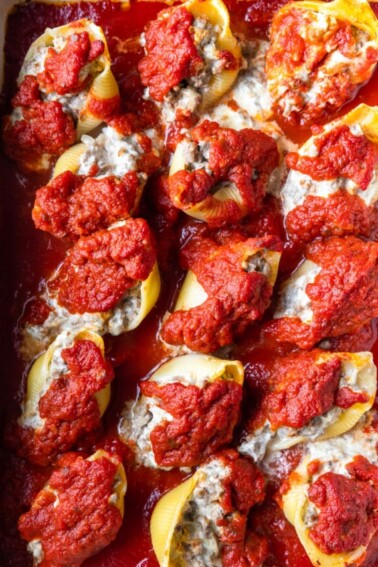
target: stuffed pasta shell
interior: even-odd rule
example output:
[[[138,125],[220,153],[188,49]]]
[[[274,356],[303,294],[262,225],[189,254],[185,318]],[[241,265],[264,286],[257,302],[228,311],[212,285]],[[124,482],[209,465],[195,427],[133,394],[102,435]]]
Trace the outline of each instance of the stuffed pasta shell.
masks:
[[[60,566],[66,565],[79,566],[88,558],[101,550],[114,540],[121,526],[124,510],[124,497],[126,490],[126,476],[120,458],[103,450],[99,450],[86,459],[79,453],[68,453],[59,459],[57,466],[47,483],[35,497],[29,510],[20,517],[18,527],[22,538],[28,542],[28,550],[33,556],[34,565],[45,567],[53,565]]]
[[[292,240],[302,242],[308,242],[319,236],[354,234],[369,237],[376,232],[378,224],[378,189],[376,157],[378,138],[378,112],[376,108],[360,105],[344,117],[328,125],[304,144],[298,152],[289,154],[286,159],[290,169],[287,180],[281,192],[286,228]]]
[[[336,237],[318,240],[308,245],[305,251],[305,260],[281,286],[279,299],[273,321],[267,324],[266,331],[281,342],[293,343],[304,349],[309,349],[323,339],[357,332],[378,315],[377,271],[378,247],[377,242],[366,242],[354,236]]]
[[[242,63],[240,47],[229,26],[229,15],[226,7],[221,0],[190,0],[181,5],[160,12],[157,19],[148,25],[143,38],[145,56],[140,62],[138,67],[143,85],[147,87],[147,95],[162,105],[163,120],[167,123],[190,117],[214,104],[231,86],[235,80]]]
[[[52,157],[60,155],[85,133],[92,130],[117,110],[119,103],[119,95],[118,86],[111,71],[111,62],[105,37],[100,27],[88,20],[82,19],[57,28],[48,29],[32,44],[27,53],[18,78],[19,89],[12,102],[13,114],[5,118],[3,137],[5,148],[9,156],[19,162],[22,167],[32,170],[48,169]]]
[[[33,364],[28,374],[25,398],[22,405],[22,412],[16,424],[11,426],[8,436],[8,441],[18,454],[34,463],[45,466],[55,458],[57,454],[67,451],[86,434],[99,428],[102,415],[105,411],[110,399],[110,383],[114,375],[111,365],[105,359],[103,341],[99,335],[83,330],[75,333],[68,331],[61,333],[49,347]]]
[[[282,247],[278,237],[268,236],[260,238],[243,240],[233,240],[224,244],[218,244],[214,239],[202,237],[192,238],[182,252],[182,264],[188,271],[172,313],[168,315],[161,328],[161,336],[168,346],[185,347],[191,350],[208,353],[233,342],[234,338],[241,335],[252,323],[260,319],[269,305],[278,270]]]
[[[152,542],[160,567],[173,567],[185,565],[200,567],[214,566],[225,567],[233,567],[248,558],[250,541],[246,535],[247,516],[250,509],[264,499],[264,481],[262,475],[251,461],[238,455],[233,449],[217,454],[198,468],[193,476],[163,496],[156,505],[151,518],[151,532]]]
[[[298,467],[293,471],[284,485],[282,503],[284,512],[288,520],[293,524],[300,541],[313,565],[319,567],[340,567],[355,566],[363,564],[368,546],[377,530],[378,496],[378,461],[376,448],[378,439],[377,431],[372,424],[372,415],[357,424],[352,430],[340,437],[311,444]]]
[[[315,1],[290,2],[275,14],[270,33],[271,44],[267,54],[266,70],[268,87],[273,100],[273,107],[279,115],[294,124],[307,124],[318,121],[336,111],[353,97],[357,91],[372,75],[378,60],[378,22],[367,0],[357,0],[352,3],[347,0],[335,0],[329,2]]]
[[[128,403],[120,423],[119,432],[121,439],[135,450],[137,464],[155,468],[192,467],[202,463],[205,459],[219,448],[231,442],[234,428],[239,417],[244,373],[242,364],[237,361],[227,361],[200,354],[190,354],[171,359],[165,363],[146,380],[140,383],[141,396],[136,401]]]
[[[144,219],[129,218],[121,224],[80,239],[68,252],[65,259],[47,283],[46,290],[43,297],[42,316],[38,324],[26,323],[23,333],[23,355],[29,359],[42,350],[63,330],[73,330],[84,327],[100,334],[109,333],[115,335],[135,329],[147,315],[157,300],[160,290],[160,279],[156,259],[155,241],[147,223]]]
[[[161,145],[155,129],[145,131],[135,132],[126,115],[114,119],[94,138],[88,135],[82,136],[82,143],[72,147],[60,157],[55,166],[53,179],[45,186],[37,190],[32,216],[36,227],[59,237],[79,238],[108,227],[114,223],[125,219],[135,212],[148,176],[159,168],[161,161]]]
[[[248,214],[257,211],[261,208],[263,199],[273,171],[278,167],[279,157],[276,142],[264,133],[254,129],[243,129],[238,131],[227,128],[220,128],[217,123],[206,120],[190,131],[185,139],[178,144],[172,159],[169,180],[169,195],[174,205],[188,214],[213,226],[235,223]]]
[[[319,350],[308,352],[299,352],[276,358],[269,373],[267,390],[262,396],[259,406],[247,426],[247,433],[238,451],[252,457],[255,462],[262,462],[266,456],[269,462],[271,452],[284,450],[297,444],[338,436],[351,429],[372,406],[375,400],[377,372],[370,352],[351,353],[331,353]]]

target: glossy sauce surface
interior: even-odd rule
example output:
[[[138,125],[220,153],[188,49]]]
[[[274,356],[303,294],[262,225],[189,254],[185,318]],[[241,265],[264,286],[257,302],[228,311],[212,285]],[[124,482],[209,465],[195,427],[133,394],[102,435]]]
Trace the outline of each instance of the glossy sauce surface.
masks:
[[[167,224],[153,206],[154,179],[145,190],[140,214],[148,218],[157,236],[163,284],[161,296],[156,307],[138,329],[120,337],[107,339],[107,354],[115,367],[116,377],[112,385],[112,402],[105,415],[102,436],[86,440],[80,449],[91,451],[98,446],[123,453],[128,480],[124,521],[116,540],[99,554],[86,561],[85,565],[93,567],[121,566],[130,567],[158,567],[149,536],[149,518],[154,505],[162,493],[179,483],[186,476],[177,471],[168,472],[131,467],[132,457],[116,438],[116,427],[125,401],[136,397],[138,381],[148,375],[167,355],[156,336],[162,316],[172,305],[183,276],[177,261],[177,249],[200,228],[201,223],[182,216],[176,224]],[[5,421],[12,419],[17,413],[23,394],[26,369],[17,354],[17,323],[28,300],[37,294],[44,279],[48,278],[62,260],[68,245],[34,228],[31,213],[36,189],[47,182],[49,175],[25,175],[12,163],[1,155],[2,215],[2,240],[3,270],[2,294],[4,323],[2,330],[2,402]],[[20,7],[10,16],[6,44],[6,68],[3,100],[5,112],[9,110],[9,102],[23,58],[31,42],[48,27],[53,27],[87,16],[103,27],[112,57],[114,72],[127,107],[132,110],[140,99],[141,90],[136,70],[142,51],[135,39],[143,30],[145,23],[153,18],[165,6],[160,3],[133,3],[129,11],[122,11],[115,2],[98,2],[92,5],[84,3],[62,7],[31,4]],[[1,517],[0,524],[4,565],[29,565],[31,560],[17,531],[17,517],[27,509],[32,498],[50,475],[48,470],[32,467],[3,449],[1,459],[6,489],[0,494]],[[294,529],[289,525],[275,502],[269,498],[263,505],[254,509],[251,520],[255,529],[269,538],[272,555],[265,565],[272,567],[311,567],[310,563],[296,537]],[[268,363],[277,345],[262,343],[256,328],[247,332],[232,352],[232,357],[241,360],[246,368],[246,397],[253,400],[254,388],[264,382],[263,364]],[[229,0],[234,28],[250,36],[265,37],[272,14],[286,0],[257,0],[234,3]],[[286,239],[280,215],[273,199],[268,198],[262,214],[254,222],[254,235],[274,234]],[[378,72],[368,84],[362,88],[353,103],[342,109],[342,113],[359,102],[378,105]],[[291,272],[301,258],[301,251],[286,243],[279,278]],[[298,143],[309,137],[309,130],[284,129]],[[366,334],[363,348],[371,350],[377,331],[374,325]],[[372,567],[378,564],[378,550],[372,550],[366,565]]]

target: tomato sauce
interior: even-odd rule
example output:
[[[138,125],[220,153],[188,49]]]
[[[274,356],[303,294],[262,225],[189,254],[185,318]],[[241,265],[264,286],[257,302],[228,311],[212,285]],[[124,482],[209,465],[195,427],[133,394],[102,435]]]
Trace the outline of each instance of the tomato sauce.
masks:
[[[242,386],[231,381],[217,380],[207,384],[202,389],[195,386],[187,386],[177,383],[160,385],[153,381],[142,382],[140,386],[143,395],[157,398],[158,405],[173,416],[173,420],[169,422],[165,420],[152,431],[150,437],[155,459],[158,464],[165,467],[192,467],[201,463],[217,449],[230,443],[232,439],[234,427],[237,421],[242,395]]]
[[[114,542],[84,563],[89,567],[105,567],[111,564],[127,567],[157,567],[158,563],[153,552],[149,532],[149,521],[152,510],[160,495],[181,482],[186,475],[176,470],[170,472],[132,467],[132,455],[116,438],[116,428],[125,400],[135,398],[139,381],[166,358],[166,353],[157,337],[160,318],[173,305],[184,274],[178,263],[178,249],[198,231],[201,223],[183,217],[170,209],[168,203],[155,187],[164,186],[164,180],[152,180],[146,188],[141,206],[142,215],[147,215],[159,242],[158,255],[163,284],[163,292],[156,307],[138,329],[117,338],[107,337],[107,354],[116,371],[110,406],[103,419],[103,433],[86,439],[77,446],[78,450],[89,453],[98,448],[122,454],[128,480],[124,521]],[[7,266],[5,278],[1,281],[2,318],[0,323],[2,364],[4,369],[3,392],[0,402],[4,423],[17,417],[24,390],[27,369],[17,353],[20,338],[15,331],[19,320],[28,309],[28,302],[39,293],[44,282],[64,259],[69,243],[35,228],[31,216],[36,190],[49,182],[49,174],[25,174],[1,154],[2,186],[2,209],[1,226],[3,266]],[[132,3],[130,10],[123,12],[118,4],[108,1],[100,1],[93,4],[82,3],[60,6],[29,3],[18,7],[9,18],[5,52],[6,67],[2,101],[4,112],[9,112],[18,73],[28,47],[48,26],[53,27],[87,16],[103,27],[112,57],[114,74],[118,80],[125,110],[131,112],[135,110],[150,123],[155,111],[141,96],[142,89],[136,70],[143,53],[135,39],[165,5],[151,2]],[[2,557],[6,564],[31,565],[31,558],[17,530],[18,517],[30,508],[30,503],[50,476],[51,470],[29,464],[2,447],[0,455],[3,472],[3,487],[0,496],[1,513],[0,521]],[[268,539],[270,554],[265,564],[270,567],[312,567],[291,526],[272,497],[262,504],[255,507],[250,522],[256,532],[255,548],[264,548],[263,540]],[[285,353],[288,345],[275,343],[273,339],[263,339],[258,326],[241,338],[232,355],[244,363],[246,370],[246,391],[253,393],[256,381],[264,385],[264,372],[258,361],[268,361],[275,352]],[[264,38],[272,15],[287,0],[255,0],[251,2],[236,2],[229,0],[233,28]],[[285,239],[283,224],[275,202],[269,197],[255,221],[254,237],[273,234]],[[285,243],[279,276],[280,280],[288,275],[302,258],[302,251],[289,243]],[[338,114],[342,114],[359,102],[377,104],[378,72],[359,92],[354,102],[345,106]],[[376,323],[366,327],[359,335],[360,347],[371,348],[376,338]],[[286,128],[293,141],[302,142],[310,135],[310,129]],[[377,566],[378,546],[373,544],[366,563],[367,567]],[[40,310],[34,309],[34,317],[40,316]],[[169,218],[164,214],[168,208],[171,212]],[[297,464],[293,452],[293,468]]]
[[[75,239],[82,236],[86,236],[98,230],[104,229],[115,222],[129,217],[134,206],[138,194],[139,184],[136,172],[128,172],[119,180],[113,176],[98,179],[92,178],[84,178],[69,171],[65,171],[52,180],[49,184],[37,190],[35,203],[32,214],[36,229],[44,230],[59,238],[68,237]]]
[[[64,48],[58,53],[53,48],[49,48],[45,64],[45,70],[37,75],[37,79],[41,87],[47,92],[56,92],[61,95],[80,91],[85,84],[86,79],[82,80],[79,75],[84,66],[92,62],[103,53],[105,47],[103,42],[99,40],[91,41],[87,32],[82,32],[70,36]]]

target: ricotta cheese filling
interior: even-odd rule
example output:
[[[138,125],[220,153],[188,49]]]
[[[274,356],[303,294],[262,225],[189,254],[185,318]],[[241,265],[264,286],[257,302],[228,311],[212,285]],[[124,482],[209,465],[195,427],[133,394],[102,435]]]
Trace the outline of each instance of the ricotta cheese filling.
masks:
[[[171,552],[170,556],[173,564],[182,565],[189,565],[193,567],[222,567],[221,549],[222,529],[217,523],[224,517],[224,510],[220,504],[225,492],[223,482],[231,473],[230,469],[224,463],[221,459],[215,459],[197,470],[199,479],[193,492],[182,511],[180,519],[176,526],[172,539]]]
[[[281,197],[284,215],[287,216],[289,212],[302,205],[309,196],[326,198],[340,190],[344,190],[352,195],[356,195],[362,199],[367,206],[373,206],[378,200],[378,166],[376,164],[372,180],[369,185],[365,190],[361,190],[353,180],[344,177],[340,177],[333,179],[320,181],[314,180],[311,176],[295,170],[290,170],[286,182],[283,187],[281,193]],[[306,155],[310,157],[317,157],[318,151],[314,142],[319,137],[316,137],[305,144],[306,145],[297,152],[301,155]],[[355,125],[349,129],[355,136],[359,136],[363,135],[363,131],[359,125]]]
[[[144,156],[144,151],[139,142],[139,138],[138,134],[133,134],[129,136],[124,136],[111,127],[107,125],[96,138],[86,135],[82,135],[82,141],[85,145],[85,149],[79,160],[79,167],[76,173],[79,175],[89,175],[94,168],[98,169],[94,177],[101,178],[109,176],[122,177],[127,173],[133,171],[138,171],[139,167],[139,160]],[[160,145],[156,131],[152,129],[145,132],[148,137],[152,140],[154,152],[158,155],[160,154]],[[144,184],[147,179],[147,175],[142,172],[138,172],[139,181]]]
[[[150,437],[153,430],[165,421],[172,421],[174,416],[160,407],[156,398],[141,395],[136,401],[131,401],[127,403],[121,419],[119,425],[118,431],[121,438],[126,444],[130,441],[135,443],[135,454],[136,462],[141,465],[152,468],[158,468],[164,470],[169,470],[173,467],[162,467],[156,463]],[[191,372],[189,367],[184,375],[176,376],[153,376],[153,381],[162,385],[175,383],[179,383],[185,386],[195,386],[202,389],[209,381],[209,377],[205,375],[200,375],[197,371]],[[227,371],[223,374],[222,378],[226,380],[233,380],[233,375]]]
[[[290,317],[299,318],[304,324],[310,324],[313,318],[313,311],[311,305],[311,301],[306,292],[307,285],[314,282],[316,277],[321,271],[321,267],[309,260],[305,260],[300,266],[284,283],[281,289],[277,308],[273,316],[275,318]]]
[[[257,464],[266,459],[271,460],[269,453],[286,449],[298,443],[305,442],[314,442],[325,433],[327,428],[336,422],[339,418],[347,410],[334,406],[322,415],[314,417],[308,424],[303,427],[298,429],[286,426],[273,430],[269,419],[266,420],[263,426],[247,435],[237,450],[243,454],[249,455]],[[372,358],[370,354],[367,358],[364,364],[359,365],[348,359],[343,356],[341,359],[341,371],[338,389],[346,387],[355,392],[370,393],[358,383],[362,374],[366,372],[373,364]],[[321,356],[318,361],[320,363],[324,362]]]
[[[246,68],[241,70],[235,83],[230,92],[226,95],[228,99],[233,99],[241,109],[246,111],[252,117],[258,120],[263,121],[268,120],[272,115],[272,100],[267,87],[267,83],[265,75],[266,56],[269,46],[269,42],[263,40],[242,41],[242,51]]]
[[[65,308],[59,305],[56,299],[51,297],[46,294],[44,298],[51,310],[46,320],[41,325],[26,325],[23,334],[23,339],[21,351],[23,357],[30,360],[42,351],[46,349],[57,336],[64,331],[73,333],[84,329],[103,335],[107,333],[116,336],[128,330],[132,322],[139,314],[142,302],[142,298],[141,283],[139,281],[135,286],[126,291],[124,296],[112,311],[89,313],[71,313]]]
[[[49,371],[42,388],[38,395],[30,398],[22,404],[22,413],[18,421],[19,425],[23,427],[29,427],[35,429],[39,429],[43,427],[45,420],[40,417],[39,410],[39,403],[41,399],[48,390],[52,382],[68,372],[68,368],[61,355],[63,350],[72,346],[76,333],[70,330],[66,330],[59,335],[55,340],[55,349],[49,365]]]

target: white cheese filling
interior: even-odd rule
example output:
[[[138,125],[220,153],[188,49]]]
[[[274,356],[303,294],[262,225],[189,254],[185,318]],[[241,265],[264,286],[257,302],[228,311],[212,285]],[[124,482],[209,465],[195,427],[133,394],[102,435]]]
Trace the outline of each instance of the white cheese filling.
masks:
[[[241,109],[246,111],[251,116],[259,120],[265,121],[272,116],[272,100],[268,90],[265,74],[266,55],[269,47],[269,42],[261,40],[257,40],[250,42],[244,42],[243,46],[243,54],[247,67],[241,71],[233,87],[226,96],[236,102]]]
[[[312,323],[313,316],[312,303],[306,292],[307,285],[314,282],[317,276],[321,271],[321,267],[309,260],[305,260],[300,266],[284,283],[281,289],[277,308],[274,314],[274,318],[291,317],[300,319],[303,323],[308,324]]]
[[[138,315],[140,311],[142,300],[142,295],[141,284],[139,281],[135,286],[127,290],[123,298],[111,311],[91,313],[71,313],[66,309],[58,304],[57,300],[48,296],[44,298],[51,309],[48,317],[41,325],[26,325],[23,335],[23,340],[21,350],[22,356],[26,359],[31,359],[49,346],[54,339],[62,332],[77,332],[84,328],[90,331],[103,335],[107,333],[116,336],[126,331],[130,326],[132,322]]]
[[[225,492],[223,482],[231,473],[230,469],[224,463],[221,459],[215,459],[198,469],[199,480],[192,494],[188,500],[183,510],[179,521],[176,527],[172,538],[171,555],[172,564],[183,565],[194,567],[222,567],[221,544],[223,529],[217,524],[224,516],[224,510],[220,504]]]
[[[82,155],[80,156],[79,167],[76,173],[79,175],[89,175],[93,167],[99,168],[95,177],[100,178],[110,176],[123,177],[126,173],[138,170],[138,161],[143,156],[144,152],[138,140],[138,134],[133,134],[129,136],[124,136],[116,131],[115,129],[108,126],[104,128],[100,134],[95,138],[88,135],[82,135],[82,141],[85,145],[85,149]],[[139,174],[145,182],[146,174]]]
[[[165,97],[163,103],[157,103],[162,112],[163,118],[166,123],[171,123],[175,120],[177,111],[188,113],[196,113],[201,105],[204,93],[209,89],[209,85],[213,76],[222,72],[224,64],[222,60],[219,56],[219,51],[216,46],[217,41],[221,30],[218,26],[214,26],[211,22],[204,18],[194,18],[192,28],[195,43],[199,54],[203,60],[204,64],[204,68],[197,74],[191,77],[186,78],[181,84],[174,87],[171,90]],[[144,97],[149,99],[149,90],[146,88]]]
[[[156,462],[150,438],[151,432],[164,421],[172,421],[173,417],[170,413],[162,409],[154,398],[142,396],[136,401],[132,401],[127,403],[119,424],[119,436],[123,439],[125,443],[131,442],[135,443],[135,457],[137,464],[152,468],[158,468],[169,471],[171,467],[161,467]]]
[[[41,541],[36,539],[31,541],[27,544],[27,551],[33,555],[33,564],[35,565],[39,565],[42,561],[44,557],[44,555]]]
[[[208,162],[210,155],[210,143],[201,141],[197,143],[189,139],[185,139],[177,145],[176,151],[181,153],[185,163],[185,169],[188,171],[192,171],[200,169],[204,169],[209,175],[212,175],[212,171],[209,167]]]

